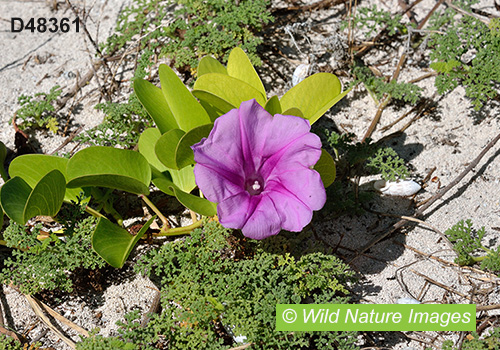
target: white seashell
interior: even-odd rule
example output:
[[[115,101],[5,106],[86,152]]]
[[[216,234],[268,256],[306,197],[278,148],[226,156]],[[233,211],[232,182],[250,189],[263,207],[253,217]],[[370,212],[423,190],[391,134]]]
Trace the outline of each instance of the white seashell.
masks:
[[[383,194],[393,196],[411,196],[417,193],[421,188],[419,184],[412,180],[394,182],[382,180],[379,180],[374,183],[374,188],[379,191]]]
[[[310,64],[300,64],[295,70],[292,77],[292,85],[294,86],[298,84],[302,81],[308,76],[310,69]]]
[[[400,298],[396,301],[398,305],[399,304],[420,304],[421,302],[413,298],[405,297],[401,297],[403,298]]]

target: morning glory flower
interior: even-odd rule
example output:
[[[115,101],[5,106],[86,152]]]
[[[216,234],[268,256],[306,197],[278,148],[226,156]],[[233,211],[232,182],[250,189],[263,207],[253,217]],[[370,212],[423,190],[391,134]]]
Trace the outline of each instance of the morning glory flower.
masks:
[[[194,168],[196,183],[207,199],[218,204],[217,209],[220,223],[226,228],[241,229],[245,236],[255,239],[262,239],[279,233],[281,229],[297,232],[301,231],[312,219],[312,212],[322,208],[326,200],[326,194],[319,173],[311,169],[321,156],[321,142],[318,136],[310,132],[310,126],[308,120],[294,116],[276,114],[272,116],[253,99],[242,103],[238,109],[234,109],[216,119],[214,126],[209,136],[192,147],[196,164]]]

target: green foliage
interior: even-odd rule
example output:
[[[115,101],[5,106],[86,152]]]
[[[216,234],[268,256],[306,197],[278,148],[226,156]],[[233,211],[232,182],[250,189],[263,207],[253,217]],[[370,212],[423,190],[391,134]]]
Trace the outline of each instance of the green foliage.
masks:
[[[494,328],[490,335],[480,338],[476,332],[472,332],[473,339],[464,341],[461,347],[457,347],[453,346],[453,342],[450,340],[448,340],[443,343],[442,350],[495,350],[500,347],[500,328]]]
[[[355,83],[362,82],[368,91],[376,101],[380,100],[385,95],[389,95],[392,99],[406,102],[414,105],[421,97],[422,89],[417,85],[410,83],[401,83],[394,81],[387,82],[384,78],[375,76],[367,66],[354,65],[352,72],[356,79]]]
[[[72,291],[72,282],[68,275],[77,268],[96,269],[104,266],[104,261],[92,250],[90,241],[91,233],[95,225],[95,218],[79,219],[65,237],[60,237],[53,233],[42,235],[44,239],[40,240],[36,238],[43,233],[41,225],[35,225],[31,231],[15,223],[11,223],[5,230],[4,237],[8,247],[17,248],[12,251],[12,258],[7,258],[4,262],[5,266],[0,275],[0,279],[5,283],[11,282],[19,287],[24,293],[33,294],[43,290],[50,290],[59,289],[67,291]]]
[[[20,177],[15,177],[6,182],[1,188],[0,193],[0,202],[3,209],[8,216],[16,222],[23,225],[30,219],[38,215],[55,216],[61,207],[65,193],[66,183],[64,175],[59,170],[53,170],[47,174],[32,188]]]
[[[368,140],[364,142],[354,142],[355,134],[338,134],[325,129],[325,133],[327,137],[326,141],[330,148],[334,150],[337,156],[337,166],[340,168],[337,173],[341,174],[345,177],[350,177],[354,176],[353,171],[358,171],[357,175],[363,174],[360,170],[360,165],[364,166],[365,170],[372,174],[381,174],[382,178],[387,181],[393,181],[399,179],[405,180],[409,174],[408,168],[404,165],[404,160],[400,158],[392,148],[381,146]]]
[[[368,159],[367,164],[368,168],[373,169],[375,173],[380,173],[383,179],[387,181],[395,181],[401,179],[406,179],[409,174],[408,168],[404,165],[404,160],[400,158],[396,152],[390,146],[385,148],[378,148],[373,156]]]
[[[371,7],[362,7],[358,8],[352,22],[352,26],[362,29],[366,29],[366,38],[371,36],[383,28],[387,31],[389,36],[392,36],[398,33],[405,33],[408,31],[402,21],[402,16],[398,14],[391,14],[390,12],[380,9],[379,10],[375,4]],[[346,26],[347,22],[343,25]]]
[[[470,219],[459,221],[456,225],[445,231],[445,233],[453,244],[458,256],[455,262],[461,265],[470,265],[479,262],[482,269],[487,269],[493,271],[500,271],[500,245],[496,250],[487,248],[481,243],[486,232],[483,226],[478,230],[474,230],[472,221]],[[477,257],[472,254],[478,251],[482,251],[488,254]]]
[[[106,102],[97,105],[96,109],[103,111],[106,115],[102,123],[94,128],[76,136],[75,141],[87,143],[97,146],[120,146],[124,148],[131,148],[136,145],[141,134],[144,129],[151,125],[151,120],[146,111],[143,107],[134,92],[132,93],[127,102],[123,103]]]
[[[19,124],[20,128],[25,129],[29,129],[35,127],[43,128],[44,126],[55,134],[58,130],[58,122],[54,113],[55,111],[54,103],[62,92],[59,86],[55,86],[47,93],[37,93],[32,96],[22,95],[18,98],[18,103],[20,104],[21,108],[17,110],[16,117],[22,120]]]
[[[137,271],[161,278],[161,285],[163,314],[153,317],[146,328],[132,327],[124,336],[142,349],[154,349],[153,344],[166,343],[172,348],[185,349],[225,349],[235,346],[232,336],[246,335],[246,342],[254,342],[257,349],[302,348],[319,347],[323,344],[342,344],[338,349],[355,349],[353,333],[323,332],[297,332],[287,335],[274,330],[276,303],[345,303],[348,299],[346,285],[352,278],[353,274],[340,260],[324,250],[313,249],[309,252],[302,251],[304,244],[309,238],[306,234],[280,235],[264,241],[248,241],[236,238],[216,223],[207,223],[203,230],[197,229],[190,236],[163,246],[158,250],[153,251],[136,266]]]
[[[174,59],[177,67],[189,65],[195,69],[200,58],[208,54],[227,60],[228,49],[238,46],[248,52],[251,60],[255,64],[260,64],[260,60],[256,54],[256,48],[263,41],[252,33],[261,29],[263,24],[269,23],[273,19],[268,10],[269,0],[242,0],[238,2],[221,0],[202,1],[198,0],[177,0],[176,3],[183,5],[175,13],[176,18],[172,24],[164,30],[166,35],[173,39],[171,43],[163,48],[163,52]]]
[[[14,339],[3,334],[0,334],[0,350],[43,350],[47,348],[41,348],[41,344],[39,342],[32,344],[28,344],[20,345],[22,344],[18,341]]]
[[[200,58],[208,54],[226,60],[229,50],[235,46],[239,46],[246,50],[254,64],[259,64],[260,60],[256,54],[256,48],[263,40],[255,36],[254,32],[260,30],[262,26],[273,19],[266,7],[270,5],[268,0],[259,0],[255,1],[243,0],[238,2],[219,0],[202,1],[198,0],[180,0],[167,2],[156,0],[136,0],[132,5],[125,8],[119,17],[115,34],[110,37],[102,48],[105,53],[112,53],[124,48],[138,36],[141,37],[139,44],[141,54],[136,77],[144,77],[146,67],[152,64],[152,56],[157,55],[165,55],[173,59],[176,67],[190,66],[194,70]],[[166,25],[162,22],[164,18],[171,16],[171,8],[172,2],[178,4],[171,23]]]
[[[115,337],[105,337],[98,335],[82,339],[82,341],[76,343],[76,350],[111,350],[109,349],[118,350],[134,350],[138,348],[135,345],[124,341]]]
[[[19,341],[17,341],[14,339],[3,334],[0,334],[0,350],[22,350],[22,346]]]
[[[498,85],[500,81],[500,68],[497,63],[500,59],[500,40],[498,20],[491,20],[489,26],[474,17],[468,16],[457,16],[453,10],[447,9],[443,11],[437,11],[431,20],[431,28],[447,34],[439,33],[432,34],[429,44],[431,50],[430,57],[433,62],[430,67],[441,73],[436,77],[435,86],[440,94],[453,90],[460,84],[464,86],[467,97],[471,98],[474,108],[478,110],[490,99],[498,96]],[[477,1],[464,1],[456,4],[467,11]]]

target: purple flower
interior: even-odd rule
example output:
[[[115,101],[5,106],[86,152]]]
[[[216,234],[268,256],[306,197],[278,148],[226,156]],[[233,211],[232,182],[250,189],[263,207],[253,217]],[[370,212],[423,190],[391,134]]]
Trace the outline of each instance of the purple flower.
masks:
[[[245,236],[255,239],[262,239],[279,233],[281,229],[297,232],[301,231],[312,219],[312,212],[322,208],[326,200],[326,194],[319,173],[311,169],[321,156],[321,142],[318,136],[310,132],[309,121],[298,117],[277,114],[272,116],[254,100],[242,102],[239,109],[234,109],[217,119],[209,136],[192,147],[196,163],[194,170],[197,185],[208,200],[218,203],[217,210],[221,224],[228,228],[241,229]]]

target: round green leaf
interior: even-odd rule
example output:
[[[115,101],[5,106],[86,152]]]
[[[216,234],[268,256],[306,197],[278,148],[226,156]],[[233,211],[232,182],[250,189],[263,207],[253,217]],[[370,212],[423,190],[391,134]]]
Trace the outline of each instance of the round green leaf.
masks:
[[[296,108],[291,108],[287,110],[286,110],[280,114],[284,115],[288,115],[295,116],[302,118],[305,118],[304,115],[300,109]]]
[[[334,181],[336,176],[336,170],[335,163],[332,157],[326,150],[322,149],[322,152],[320,158],[314,167],[314,169],[320,174],[323,184],[325,188],[329,187]]]
[[[178,124],[169,106],[161,89],[155,86],[149,82],[143,79],[136,79],[134,82],[134,90],[139,100],[152,118],[160,131],[164,133],[171,129],[178,128]]]
[[[93,248],[107,263],[116,268],[121,268],[130,254],[134,247],[147,230],[155,218],[153,216],[141,229],[135,236],[130,234],[128,231],[112,223],[107,218],[100,218],[96,227],[92,235],[92,244]]]
[[[68,187],[76,187],[95,186],[104,187],[121,190],[137,194],[148,194],[151,180],[151,169],[149,164],[145,157],[138,152],[108,147],[97,146],[84,149],[75,154],[69,161],[67,167]]]
[[[165,178],[156,178],[154,181],[155,185],[162,191],[168,194],[173,194],[178,200],[182,204],[186,207],[202,215],[207,216],[213,216],[217,214],[216,208],[216,204],[211,202],[206,199],[195,196],[189,193],[185,192],[180,189],[172,182]]]
[[[201,141],[201,139],[208,136],[213,128],[213,124],[206,124],[193,129],[184,134],[181,138],[177,146],[175,154],[177,167],[181,169],[187,166],[195,163],[193,150],[190,148],[195,144]]]
[[[253,87],[262,94],[263,97],[266,98],[266,92],[263,84],[261,80],[251,62],[245,53],[241,48],[237,47],[231,51],[228,59],[227,70],[227,74],[232,77],[236,78],[248,84]]]
[[[26,222],[33,217],[41,215],[50,216],[55,216],[59,211],[65,196],[66,182],[64,175],[59,170],[53,170],[43,177],[36,185],[31,192],[26,204],[24,211],[24,220]]]
[[[254,99],[263,107],[266,103],[266,97],[258,90],[256,88],[241,80],[227,75],[216,73],[207,73],[197,79],[194,85],[193,94],[199,98],[201,96],[195,92],[200,91],[204,91],[212,94],[226,101],[233,106],[239,107],[242,102]]]
[[[155,148],[155,152],[157,157],[163,165],[169,168],[174,169],[179,169],[176,162],[176,150],[180,140],[184,136],[185,132],[179,129],[173,129],[168,132],[164,134],[160,137],[156,143]]]
[[[215,73],[226,74],[227,76],[227,69],[218,61],[212,57],[208,56],[204,56],[200,61],[198,65],[197,72],[197,76],[199,77],[205,74],[210,73]]]
[[[25,225],[24,214],[24,210],[28,199],[31,193],[32,189],[21,177],[13,177],[3,185],[0,190],[0,201],[1,201],[3,210],[10,219],[21,225]]]
[[[138,142],[138,148],[139,152],[143,155],[152,167],[153,167],[161,173],[169,169],[163,165],[158,158],[155,152],[155,146],[158,140],[161,136],[161,131],[157,128],[148,128],[142,132]]]
[[[265,108],[271,115],[280,114],[282,113],[281,105],[277,96],[272,96],[266,103]]]
[[[304,113],[304,117],[309,120],[311,125],[318,119],[336,103],[340,100],[339,96],[341,93],[341,84],[339,80],[335,75],[328,73],[317,73],[305,79],[297,85],[290,89],[280,100],[281,104],[283,110],[294,108],[298,108]]]
[[[171,169],[169,171],[172,181],[177,187],[183,191],[188,193],[192,191],[196,186],[195,178],[194,173],[194,167],[191,165],[178,170]]]
[[[37,183],[33,189],[20,177],[14,177],[2,186],[0,193],[0,200],[4,211],[11,219],[19,224],[24,225],[30,218],[40,215],[55,216],[60,209],[64,198],[66,181],[62,173],[57,170],[53,170],[47,174]]]
[[[162,90],[169,107],[178,124],[180,129],[187,131],[197,126],[206,124],[211,122],[209,115],[185,86],[172,69],[166,65],[162,64],[159,68],[159,73]]]
[[[218,116],[222,115],[228,112],[236,107],[224,99],[210,92],[201,90],[193,90],[193,95],[200,100],[201,105],[208,104],[209,107],[213,109]],[[216,118],[212,115],[211,120],[214,122]]]
[[[17,176],[23,178],[32,189],[40,180],[43,177],[51,171],[56,170],[60,171],[67,180],[66,168],[69,160],[65,158],[55,156],[40,154],[27,154],[15,158],[11,163],[9,169],[11,176]],[[65,197],[63,198],[67,201],[73,201],[77,202],[77,198],[84,189],[77,187],[79,188],[66,188]]]

